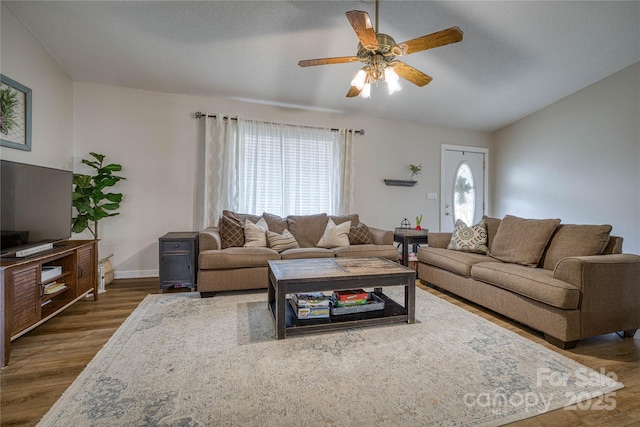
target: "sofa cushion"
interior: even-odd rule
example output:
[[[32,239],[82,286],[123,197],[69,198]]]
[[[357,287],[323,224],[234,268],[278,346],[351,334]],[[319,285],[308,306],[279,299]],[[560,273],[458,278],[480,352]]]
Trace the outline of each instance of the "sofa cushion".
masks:
[[[349,221],[344,222],[337,226],[330,217],[327,223],[324,233],[318,242],[316,246],[320,248],[331,248],[345,246],[349,246],[349,233],[351,226],[351,222]]]
[[[323,236],[328,220],[327,214],[323,213],[322,214],[295,216],[294,214],[287,217],[288,229],[297,241],[300,247],[315,247],[322,236]]]
[[[248,219],[245,221],[244,228],[244,236],[245,242],[243,246],[246,247],[267,247],[267,243],[266,232],[268,229],[267,224],[264,218],[260,218],[260,220],[255,224]]]
[[[581,293],[578,288],[565,282],[552,277],[552,272],[546,269],[529,267],[515,264],[497,263],[478,263],[471,268],[471,277],[476,280],[491,284],[518,294],[561,309],[575,309],[579,307]]]
[[[359,223],[355,226],[351,226],[348,237],[349,239],[349,244],[352,245],[373,244],[371,232],[368,227],[363,223]]]
[[[271,231],[267,231],[266,233],[270,248],[278,252],[282,252],[288,249],[297,248],[300,246],[292,234],[288,230],[284,230],[282,234],[280,234]]]
[[[589,256],[601,254],[605,248],[609,240],[609,236],[612,229],[612,225],[591,225],[561,224],[556,229],[546,250],[541,263],[542,267],[549,270],[553,270],[558,261],[566,257],[575,256]]]
[[[484,219],[481,219],[478,223],[468,227],[463,221],[457,219],[452,236],[447,249],[459,251],[486,254],[488,250],[487,243],[487,233]]]
[[[470,277],[471,273],[471,269],[474,264],[485,262],[491,262],[500,263],[500,261],[482,254],[455,251],[443,248],[424,247],[420,247],[418,251],[418,258],[419,262],[435,266],[466,277]]]
[[[379,257],[389,259],[394,261],[398,261],[398,252],[394,245],[384,245],[365,244],[361,245],[353,245],[335,248],[332,250],[336,257]]]
[[[244,237],[244,223],[248,219],[255,224],[261,218],[260,216],[245,214],[241,214],[226,210],[224,210],[220,221],[220,233],[222,249],[233,247],[239,247],[243,246],[245,242]]]
[[[287,219],[270,213],[264,212],[263,217],[267,223],[269,230],[280,234],[288,228]]]
[[[484,220],[487,231],[487,240],[488,252],[490,252],[492,243],[494,238],[497,233],[499,226],[501,222],[501,219],[489,217],[484,215],[482,219]]]
[[[514,216],[507,215],[501,222],[492,243],[489,255],[503,262],[519,264],[533,267],[537,266],[550,239],[554,231],[560,222],[560,219],[525,219]]]
[[[323,248],[295,248],[291,249],[287,249],[280,254],[282,260],[289,259],[297,259],[320,258],[334,258],[335,256],[333,251],[329,249]]]
[[[276,260],[280,259],[280,255],[275,251],[271,249],[262,247],[233,247],[228,249],[218,250],[212,250],[200,251],[198,259],[198,268],[202,270],[212,269],[219,270],[224,270],[240,268],[267,267],[269,260]]]
[[[361,223],[360,222],[359,215],[357,214],[348,214],[350,215],[339,216],[329,215],[329,218],[337,225],[339,225],[345,222],[350,221],[352,225]]]

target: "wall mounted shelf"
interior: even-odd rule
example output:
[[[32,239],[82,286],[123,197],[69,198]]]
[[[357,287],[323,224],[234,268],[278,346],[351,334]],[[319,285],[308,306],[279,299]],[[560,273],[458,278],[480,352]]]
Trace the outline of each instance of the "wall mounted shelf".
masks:
[[[417,182],[418,181],[408,180],[387,179],[384,179],[385,184],[388,186],[400,186],[409,187],[414,186]]]

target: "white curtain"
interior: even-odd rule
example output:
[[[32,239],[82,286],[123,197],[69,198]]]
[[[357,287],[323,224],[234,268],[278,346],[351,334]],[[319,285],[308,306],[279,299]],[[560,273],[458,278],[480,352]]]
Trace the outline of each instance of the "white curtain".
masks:
[[[229,119],[224,119],[225,115],[218,113],[217,118],[206,116],[205,145],[205,158],[204,209],[204,227],[216,226],[224,209],[233,210],[238,210],[238,188],[239,184],[238,173],[238,140],[237,121]]]
[[[354,139],[352,131],[341,129],[337,132],[328,129],[244,120],[222,120],[223,114],[217,114],[218,119],[207,117],[204,206],[206,226],[216,225],[224,209],[245,213],[259,214],[267,212],[283,216],[294,214],[307,214],[325,212],[331,214],[348,214],[353,211],[354,195]]]
[[[339,132],[334,132],[334,135],[338,137],[338,141],[334,145],[337,151],[336,159],[340,167],[334,170],[339,174],[334,181],[340,187],[333,192],[335,199],[336,197],[335,205],[337,209],[337,214],[342,215],[347,215],[354,212],[355,198],[355,189],[354,142],[354,136],[355,132],[347,129],[340,129]]]

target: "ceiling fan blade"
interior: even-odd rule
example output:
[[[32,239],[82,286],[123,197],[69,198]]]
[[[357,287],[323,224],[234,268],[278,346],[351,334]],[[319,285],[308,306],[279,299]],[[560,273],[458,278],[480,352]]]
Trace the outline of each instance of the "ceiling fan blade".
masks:
[[[350,56],[346,57],[341,57],[323,58],[304,60],[299,61],[298,65],[301,67],[305,67],[321,65],[326,65],[344,63],[355,62],[359,60],[357,56]]]
[[[358,38],[362,46],[367,50],[374,51],[379,48],[379,43],[374,29],[368,14],[366,12],[354,10],[345,13]]]
[[[418,70],[400,61],[392,61],[390,64],[394,69],[399,76],[418,86],[422,87],[431,82],[432,78]]]
[[[361,93],[362,89],[359,89],[355,86],[351,86],[349,90],[346,95],[346,97],[355,97],[359,95]]]
[[[463,38],[463,32],[457,27],[453,27],[427,35],[397,44],[390,51],[397,56],[406,55],[417,52],[442,46],[453,43],[460,42]]]

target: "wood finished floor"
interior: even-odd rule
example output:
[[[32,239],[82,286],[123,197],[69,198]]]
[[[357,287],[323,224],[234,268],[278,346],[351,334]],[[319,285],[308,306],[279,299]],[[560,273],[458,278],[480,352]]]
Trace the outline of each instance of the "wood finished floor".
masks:
[[[1,371],[1,394],[0,425],[5,426],[34,426],[79,374],[120,325],[148,293],[157,293],[157,279],[138,279],[133,280],[118,280],[107,287],[107,292],[100,295],[98,302],[88,299],[80,301],[59,315],[13,342],[9,366]],[[532,340],[591,368],[615,374],[618,380],[625,384],[625,388],[616,392],[612,398],[616,408],[609,410],[584,409],[580,410],[557,410],[518,422],[513,426],[640,426],[640,332],[632,339],[622,339],[613,333],[581,341],[575,349],[568,351],[561,350],[547,344],[538,333],[518,324],[451,295],[429,287],[420,286],[428,292]],[[606,406],[613,406],[608,400]]]

